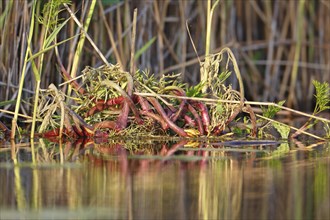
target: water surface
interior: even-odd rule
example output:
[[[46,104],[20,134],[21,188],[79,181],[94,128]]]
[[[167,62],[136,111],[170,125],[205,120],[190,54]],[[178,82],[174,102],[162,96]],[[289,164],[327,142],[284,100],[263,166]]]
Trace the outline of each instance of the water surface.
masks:
[[[105,144],[97,144],[92,142],[47,143],[41,139],[36,143],[11,146],[8,143],[0,148],[0,219],[330,219],[330,143],[274,143],[268,142],[236,144],[228,142],[200,143],[184,141],[163,142],[159,141],[117,141]]]

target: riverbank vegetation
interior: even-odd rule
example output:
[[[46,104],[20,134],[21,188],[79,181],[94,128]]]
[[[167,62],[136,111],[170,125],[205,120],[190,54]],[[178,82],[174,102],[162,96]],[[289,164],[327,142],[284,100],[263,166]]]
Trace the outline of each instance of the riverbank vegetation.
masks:
[[[297,137],[302,133],[318,139],[330,138],[329,119],[321,113],[329,114],[330,92],[329,44],[330,34],[326,28],[330,15],[326,13],[330,6],[325,2],[292,1],[288,3],[268,1],[261,3],[253,1],[151,1],[146,3],[123,1],[86,1],[72,2],[65,0],[53,0],[46,3],[42,1],[26,1],[21,4],[14,1],[1,2],[0,17],[2,78],[0,83],[1,109],[0,130],[4,137],[15,137],[18,122],[28,124],[31,139],[37,135],[49,138],[68,138],[90,137],[107,138],[114,135],[134,136],[141,135],[165,135],[187,137],[241,136],[255,138],[274,138],[273,131],[277,132],[281,138]],[[307,116],[306,122],[300,129],[273,119],[279,111],[289,115]],[[321,122],[324,129],[323,135],[315,135],[306,130]],[[294,107],[311,113],[298,112]],[[11,130],[6,126],[11,119]],[[316,12],[325,16],[316,17]]]

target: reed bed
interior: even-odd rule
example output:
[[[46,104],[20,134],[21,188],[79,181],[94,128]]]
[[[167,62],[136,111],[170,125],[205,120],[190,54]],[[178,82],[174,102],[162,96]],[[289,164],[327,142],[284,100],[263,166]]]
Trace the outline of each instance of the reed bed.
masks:
[[[330,2],[325,0],[315,1],[235,1],[220,1],[214,11],[210,35],[210,53],[216,53],[228,46],[235,54],[243,80],[245,89],[245,96],[248,100],[257,101],[276,102],[287,99],[286,106],[304,111],[312,111],[315,106],[313,80],[330,83],[330,10]],[[200,80],[200,68],[199,61],[204,59],[205,51],[207,8],[207,1],[192,0],[186,1],[161,0],[163,1],[97,1],[88,28],[88,34],[109,63],[119,64],[123,70],[129,70],[133,64],[136,69],[147,70],[158,76],[170,73],[181,73],[185,82],[195,86]],[[17,94],[23,68],[28,39],[33,1],[21,1],[7,0],[0,2],[0,108],[14,112]],[[79,44],[80,29],[72,18],[67,23],[56,36],[58,42],[68,39],[65,43],[59,45],[57,52],[64,66],[72,76],[79,76],[86,66],[98,67],[105,64],[88,40]],[[42,66],[42,74],[40,74],[40,88],[45,89],[52,83],[57,86],[64,82],[59,70],[54,48],[45,53],[40,64],[40,57],[36,59],[37,68]],[[33,110],[33,97],[37,84],[31,63],[26,66],[22,100],[19,111],[25,115],[30,115]],[[82,24],[86,24],[93,1],[73,1],[68,6]],[[44,29],[37,19],[32,20],[35,27],[30,46],[31,53],[35,54],[42,49]],[[137,11],[134,62],[132,63],[131,52],[133,12],[136,7]],[[239,84],[234,75],[225,82],[232,85],[233,89],[239,89]],[[36,1],[36,14],[41,16],[44,1]],[[64,20],[70,18],[68,11],[63,9],[58,16]],[[67,84],[59,88],[68,95],[73,95]],[[77,58],[77,47],[82,47],[78,60]],[[12,117],[8,114],[0,112],[0,117]]]

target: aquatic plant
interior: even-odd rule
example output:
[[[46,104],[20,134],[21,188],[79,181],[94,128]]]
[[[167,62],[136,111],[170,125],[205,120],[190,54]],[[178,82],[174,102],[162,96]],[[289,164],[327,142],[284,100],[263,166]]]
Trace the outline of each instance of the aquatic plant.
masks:
[[[315,80],[313,80],[313,84],[315,88],[316,92],[315,96],[316,102],[315,107],[313,113],[313,115],[317,115],[321,113],[322,112],[328,112],[329,115],[330,113],[330,88],[329,83],[325,82],[321,83]],[[298,130],[291,136],[295,137],[298,136],[301,132],[308,129],[312,127],[319,122],[319,120],[314,118],[309,118],[307,122]],[[330,138],[330,132],[329,127],[330,123],[328,122],[322,121],[325,132],[325,137]]]

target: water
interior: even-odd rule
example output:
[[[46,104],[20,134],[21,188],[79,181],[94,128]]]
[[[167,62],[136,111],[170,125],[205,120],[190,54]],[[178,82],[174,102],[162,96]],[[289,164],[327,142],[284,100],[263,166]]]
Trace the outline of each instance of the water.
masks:
[[[128,142],[115,142],[107,144],[77,143],[49,144],[41,140],[33,145],[23,144],[11,149],[9,145],[0,147],[0,219],[330,219],[330,143],[274,143],[270,142],[250,143],[225,143],[215,142],[210,144],[182,141],[162,142],[158,141]]]

